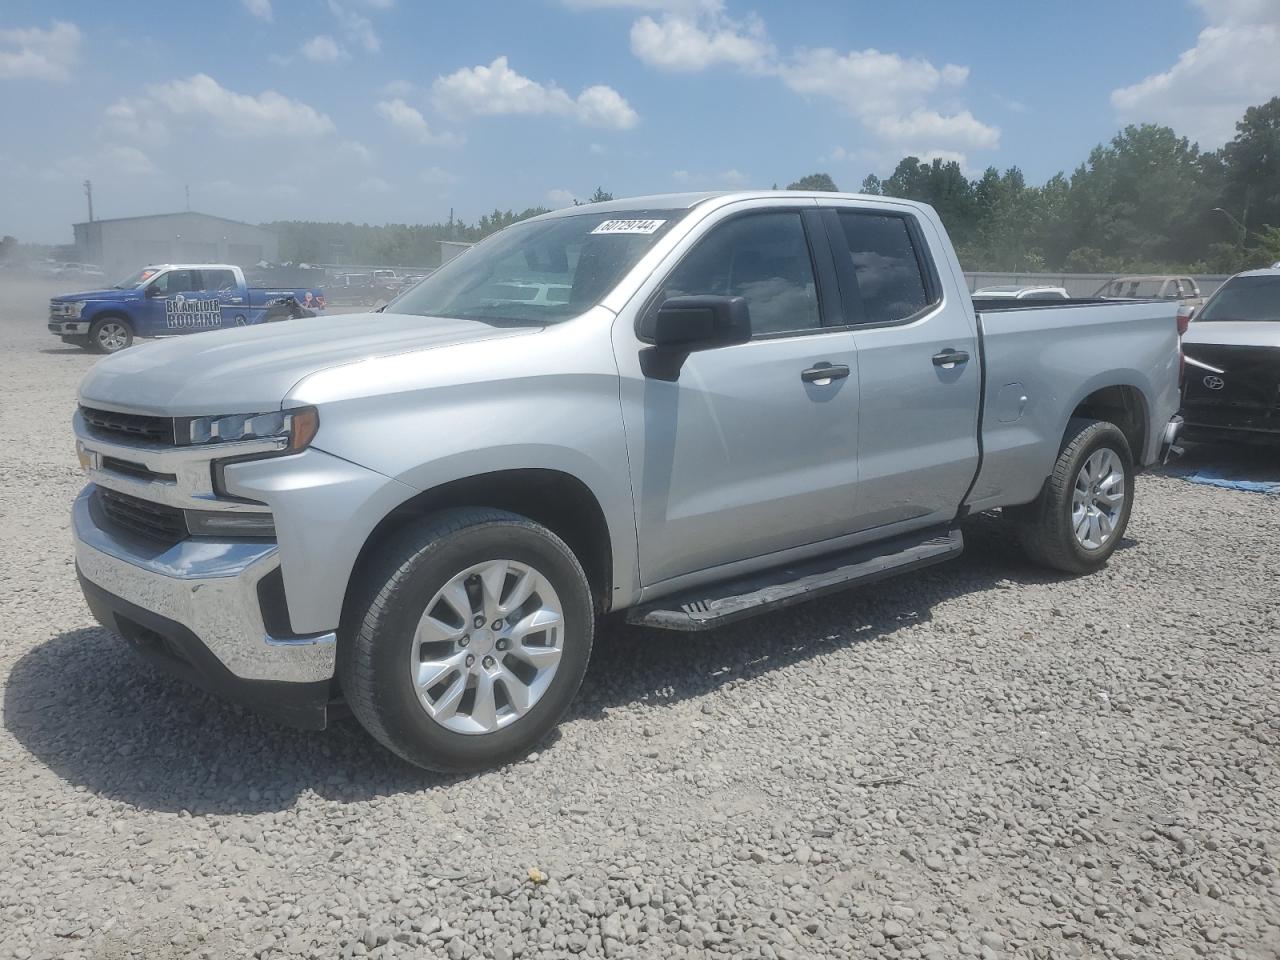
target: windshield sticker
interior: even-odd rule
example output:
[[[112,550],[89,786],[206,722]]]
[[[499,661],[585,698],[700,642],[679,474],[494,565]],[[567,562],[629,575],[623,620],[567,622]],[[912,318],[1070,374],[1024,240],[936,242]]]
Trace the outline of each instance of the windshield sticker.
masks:
[[[183,328],[221,326],[221,304],[218,298],[195,300],[188,300],[182,293],[165,300],[166,326],[170,328]]]
[[[590,233],[603,235],[618,234],[647,235],[653,234],[667,222],[665,219],[645,219],[641,220],[606,220],[593,229]]]

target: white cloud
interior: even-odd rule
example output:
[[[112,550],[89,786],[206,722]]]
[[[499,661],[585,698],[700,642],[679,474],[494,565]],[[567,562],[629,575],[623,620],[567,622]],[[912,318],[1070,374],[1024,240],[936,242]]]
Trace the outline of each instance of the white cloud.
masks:
[[[750,183],[751,177],[735,168],[731,168],[722,172],[708,175],[695,174],[683,169],[674,171],[671,178],[682,186],[692,189],[710,190],[715,189],[740,189]]]
[[[128,175],[146,175],[156,172],[156,168],[153,162],[139,149],[133,146],[123,145],[113,145],[100,152],[110,166],[117,172]]]
[[[272,0],[242,0],[243,6],[251,15],[267,22],[272,22],[274,18],[272,4]]]
[[[820,95],[835,100],[856,116],[875,116],[902,110],[917,103],[940,88],[962,86],[968,78],[968,68],[947,64],[941,70],[925,59],[907,59],[896,54],[870,49],[842,54],[829,48],[798,51],[789,63],[778,68],[781,78],[790,89],[799,93]]]
[[[490,64],[461,69],[448,76],[437,78],[433,86],[433,97],[442,110],[455,114],[505,115],[519,114],[532,115],[552,114],[567,117],[585,125],[616,129],[629,129],[638,122],[638,115],[625,99],[611,87],[600,85],[588,87],[575,98],[556,85],[539,83],[512,70],[506,56],[500,56]]]
[[[145,97],[133,101],[121,100],[108,109],[108,122],[137,122],[140,117],[154,118],[158,110],[174,117],[211,121],[220,134],[232,137],[255,137],[294,140],[314,139],[334,133],[334,124],[328,116],[305,104],[269,90],[256,96],[229,91],[207,74],[196,74],[189,78],[149,87]]]
[[[411,82],[404,80],[396,80],[388,82],[381,90],[386,96],[404,98],[415,92],[415,86]]]
[[[1111,103],[1122,120],[1164,123],[1208,148],[1216,148],[1234,136],[1234,126],[1247,107],[1267,101],[1280,89],[1280,4],[1274,0],[1196,0],[1210,23],[1198,36],[1195,47],[1183,52],[1169,70],[1149,76],[1133,85],[1112,91]]]
[[[432,130],[422,113],[402,99],[379,101],[375,106],[375,111],[396,129],[406,136],[422,144],[453,145],[459,142],[459,137],[450,133],[437,133]]]
[[[548,191],[547,196],[547,201],[552,208],[557,209],[574,205],[575,195],[571,190],[563,188],[556,188]]]
[[[300,48],[300,53],[308,59],[314,62],[333,62],[347,58],[348,54],[330,35],[317,35],[303,43]]]
[[[373,151],[365,145],[357,141],[346,140],[340,143],[336,152],[340,156],[349,157],[365,165],[372,163],[374,159]]]
[[[0,79],[27,79],[65,81],[70,79],[72,70],[78,59],[82,38],[80,29],[72,23],[56,21],[47,31],[37,27],[0,30]]]
[[[648,16],[642,17],[632,25],[630,37],[632,51],[641,61],[659,69],[676,72],[700,71],[716,64],[728,64],[752,71],[766,70],[775,55],[762,21],[754,16],[740,24],[721,15],[704,15],[700,18],[679,14],[666,14],[659,22]]]
[[[573,8],[622,8],[648,12],[634,21],[631,28],[631,48],[636,57],[656,69],[675,72],[694,72],[725,65],[745,73],[775,77],[794,93],[830,99],[858,121],[871,138],[884,147],[909,148],[919,155],[935,151],[994,148],[999,145],[1000,129],[979,120],[958,102],[958,93],[969,79],[969,67],[953,64],[936,65],[927,59],[868,49],[843,52],[832,48],[798,49],[784,57],[770,39],[765,23],[756,15],[737,20],[727,15],[724,0],[562,0]],[[1260,4],[1277,0],[1200,0],[1210,3]]]
[[[332,14],[338,22],[349,41],[369,53],[377,53],[381,48],[380,40],[368,18],[344,7],[334,0],[329,0],[328,6]]]
[[[169,140],[168,128],[162,119],[149,109],[140,110],[138,106],[126,99],[122,99],[109,106],[105,112],[105,130],[111,136],[157,146],[166,144]]]
[[[457,183],[461,178],[453,173],[437,166],[431,166],[421,171],[419,178],[425,183],[441,185]]]
[[[968,149],[994,149],[999,143],[999,130],[980,122],[967,110],[948,116],[927,109],[917,109],[906,115],[887,115],[874,118],[871,122],[872,128],[883,139],[891,143],[909,145],[920,143],[949,144]]]

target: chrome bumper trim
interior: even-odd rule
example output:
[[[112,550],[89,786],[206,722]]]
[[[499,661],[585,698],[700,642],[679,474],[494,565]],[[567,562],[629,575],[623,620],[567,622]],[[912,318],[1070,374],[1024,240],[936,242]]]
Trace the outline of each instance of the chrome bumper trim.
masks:
[[[288,443],[283,437],[205,445],[174,446],[149,443],[123,443],[101,438],[90,431],[78,410],[72,419],[79,454],[89,480],[98,485],[156,503],[183,509],[220,510],[231,512],[262,512],[261,504],[239,502],[217,496],[213,488],[212,467],[213,460],[280,453]],[[141,465],[152,473],[175,477],[174,480],[146,479],[110,470],[103,466],[104,457]]]
[[[233,675],[244,679],[307,682],[331,679],[335,670],[336,632],[296,638],[270,636],[265,629],[257,594],[258,582],[280,565],[276,543],[219,541],[194,537],[151,556],[127,535],[117,535],[97,524],[91,502],[92,484],[79,495],[73,507],[73,531],[77,566],[85,579],[114,596],[189,628]]]

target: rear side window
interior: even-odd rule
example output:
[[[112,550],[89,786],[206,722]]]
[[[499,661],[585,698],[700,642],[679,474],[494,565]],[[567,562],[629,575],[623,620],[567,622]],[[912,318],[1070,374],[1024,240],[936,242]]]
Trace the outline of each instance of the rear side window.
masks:
[[[222,270],[206,269],[201,271],[203,278],[203,290],[224,291],[236,289],[235,274],[229,270]]]
[[[906,218],[887,214],[840,211],[839,220],[852,264],[862,308],[860,321],[864,323],[891,323],[909,318],[936,302],[926,278],[923,261]]]

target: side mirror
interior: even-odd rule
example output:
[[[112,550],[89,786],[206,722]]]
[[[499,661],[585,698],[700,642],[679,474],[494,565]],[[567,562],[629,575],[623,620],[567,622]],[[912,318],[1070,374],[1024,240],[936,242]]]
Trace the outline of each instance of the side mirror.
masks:
[[[147,287],[145,291],[145,296],[148,298],[153,298],[162,297],[166,294],[153,284]]]
[[[743,297],[712,296],[669,297],[654,309],[650,309],[642,319],[638,333],[640,338],[656,347],[688,352],[744,343],[750,340],[751,332],[748,304]]]

